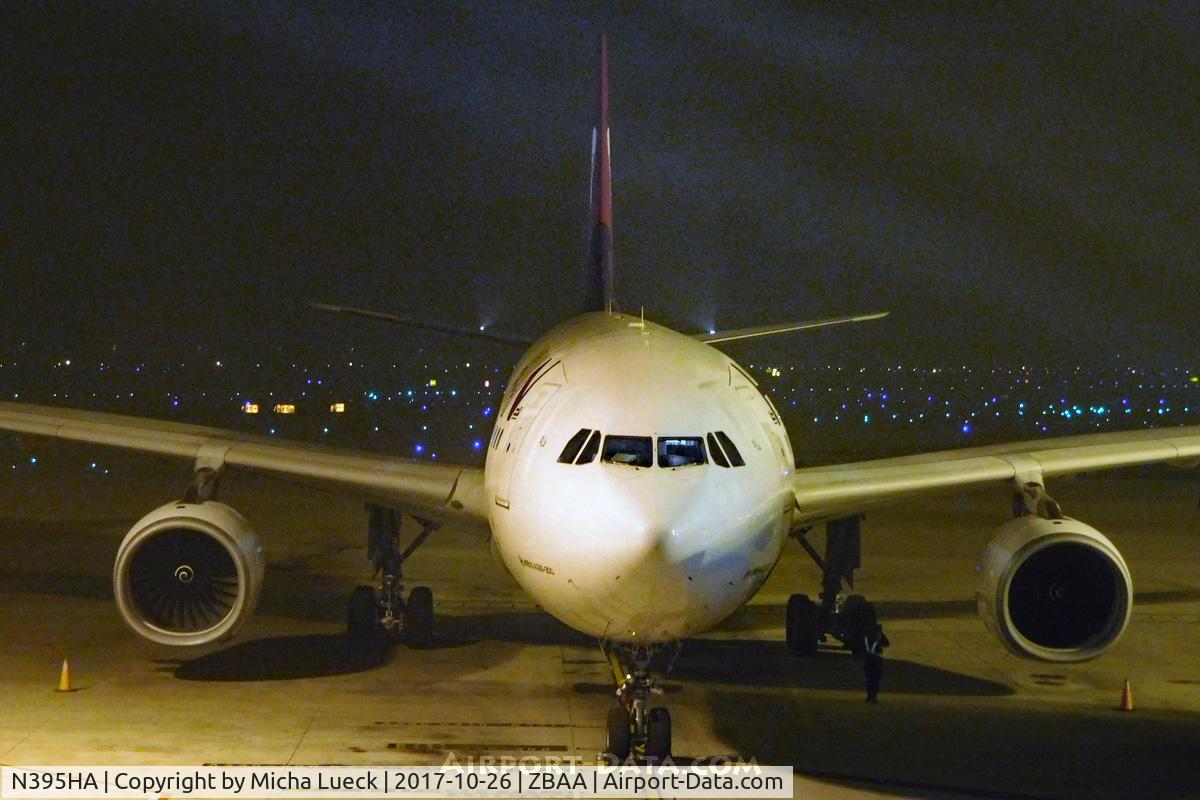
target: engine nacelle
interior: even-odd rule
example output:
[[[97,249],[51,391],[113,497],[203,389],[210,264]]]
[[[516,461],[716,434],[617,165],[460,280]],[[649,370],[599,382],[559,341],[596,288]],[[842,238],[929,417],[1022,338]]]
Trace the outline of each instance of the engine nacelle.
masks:
[[[1072,518],[1048,519],[1030,515],[1016,518],[1003,525],[981,555],[976,569],[981,583],[976,595],[979,612],[985,622],[1015,654],[1053,662],[1077,662],[1097,657],[1122,636],[1131,615],[1133,591],[1129,570],[1117,549],[1102,533]]]
[[[192,503],[180,501],[165,504],[139,520],[125,537],[119,549],[114,568],[114,592],[121,615],[137,634],[156,643],[180,646],[201,645],[232,636],[255,608],[263,581],[265,566],[260,540],[243,517],[231,507],[215,501]]]

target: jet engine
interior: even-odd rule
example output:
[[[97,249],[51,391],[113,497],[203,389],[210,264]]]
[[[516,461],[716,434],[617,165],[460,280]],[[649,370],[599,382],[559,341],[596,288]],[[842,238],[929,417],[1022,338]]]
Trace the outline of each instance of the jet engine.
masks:
[[[231,507],[215,501],[191,503],[181,501],[165,504],[139,520],[125,537],[119,549],[114,568],[114,592],[121,615],[137,634],[156,643],[180,646],[207,644],[233,635],[255,607],[263,581],[265,565],[260,540],[243,517]]]
[[[1116,548],[1102,533],[1072,518],[1050,519],[1029,515],[1014,519],[1003,525],[981,554],[977,568],[980,583],[976,596],[980,615],[1010,650],[1019,655],[1054,662],[1076,662],[1098,657],[1122,635],[1131,616],[1133,592],[1129,569]]]

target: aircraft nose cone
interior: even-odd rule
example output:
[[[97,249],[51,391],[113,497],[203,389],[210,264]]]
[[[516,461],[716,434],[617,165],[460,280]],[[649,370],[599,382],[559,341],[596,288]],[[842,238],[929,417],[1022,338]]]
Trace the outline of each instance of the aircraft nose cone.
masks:
[[[692,554],[693,543],[691,534],[696,530],[696,524],[689,511],[689,498],[674,497],[654,502],[650,502],[628,509],[614,535],[621,538],[619,562],[621,571],[625,576],[636,574],[644,585],[668,586],[677,579],[687,580],[681,571],[685,562]]]
[[[671,519],[671,515],[661,506],[649,506],[637,509],[625,519],[625,524],[621,526],[626,542],[625,550],[629,557],[637,562],[650,560],[666,563],[679,548],[683,530],[680,521]]]

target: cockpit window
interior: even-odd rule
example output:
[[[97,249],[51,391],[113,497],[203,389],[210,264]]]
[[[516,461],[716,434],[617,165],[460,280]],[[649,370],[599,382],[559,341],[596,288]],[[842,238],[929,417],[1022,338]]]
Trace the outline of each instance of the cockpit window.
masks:
[[[603,462],[629,465],[637,467],[651,467],[653,463],[653,445],[651,437],[629,436],[616,436],[610,435],[605,437],[602,458]]]
[[[737,467],[744,466],[745,462],[737,448],[724,431],[717,431],[715,435],[733,467]]]
[[[588,437],[593,432],[589,429],[580,429],[566,444],[558,459],[558,463],[572,464]]]
[[[705,454],[704,442],[701,437],[658,437],[658,466],[668,468],[673,468],[703,464],[707,462]]]
[[[601,438],[601,431],[593,431],[575,464],[582,464],[591,463],[595,458],[599,450]]]
[[[708,449],[712,459],[717,465],[727,469],[730,465],[712,433],[707,434]]]

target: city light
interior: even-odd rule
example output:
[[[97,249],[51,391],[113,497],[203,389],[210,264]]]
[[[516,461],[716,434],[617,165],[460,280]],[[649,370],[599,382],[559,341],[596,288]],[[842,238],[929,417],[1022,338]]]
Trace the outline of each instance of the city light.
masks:
[[[30,384],[3,386],[5,397],[36,402],[62,403],[120,401],[123,413],[154,415],[163,409],[187,409],[220,425],[219,414],[227,415],[226,427],[239,417],[245,430],[296,438],[338,439],[338,445],[354,446],[356,436],[367,436],[387,450],[414,453],[422,459],[481,460],[495,421],[497,395],[503,388],[503,364],[423,363],[409,367],[388,361],[387,371],[362,379],[372,364],[344,359],[321,363],[250,361],[223,363],[223,377],[192,386],[177,379],[197,365],[185,359],[163,363],[97,361],[87,366],[76,356],[69,371],[64,360],[42,362],[46,376],[29,375]],[[786,413],[784,420],[798,450],[813,458],[838,447],[852,428],[878,432],[885,447],[896,441],[895,454],[915,451],[916,439],[890,439],[894,431],[908,427],[932,448],[951,448],[968,440],[982,444],[1027,438],[1155,427],[1200,422],[1200,403],[1183,392],[1195,392],[1200,376],[1196,369],[1116,366],[987,368],[962,366],[938,367],[778,364],[760,364],[746,366],[770,379],[761,388],[775,406]],[[264,414],[297,416],[297,423],[290,431],[273,428]],[[442,383],[446,376],[479,369],[465,378],[463,392]],[[325,415],[307,421],[314,405],[352,424],[334,426]],[[17,362],[4,361],[4,377],[12,381],[8,368]],[[420,450],[411,443],[419,436]]]

